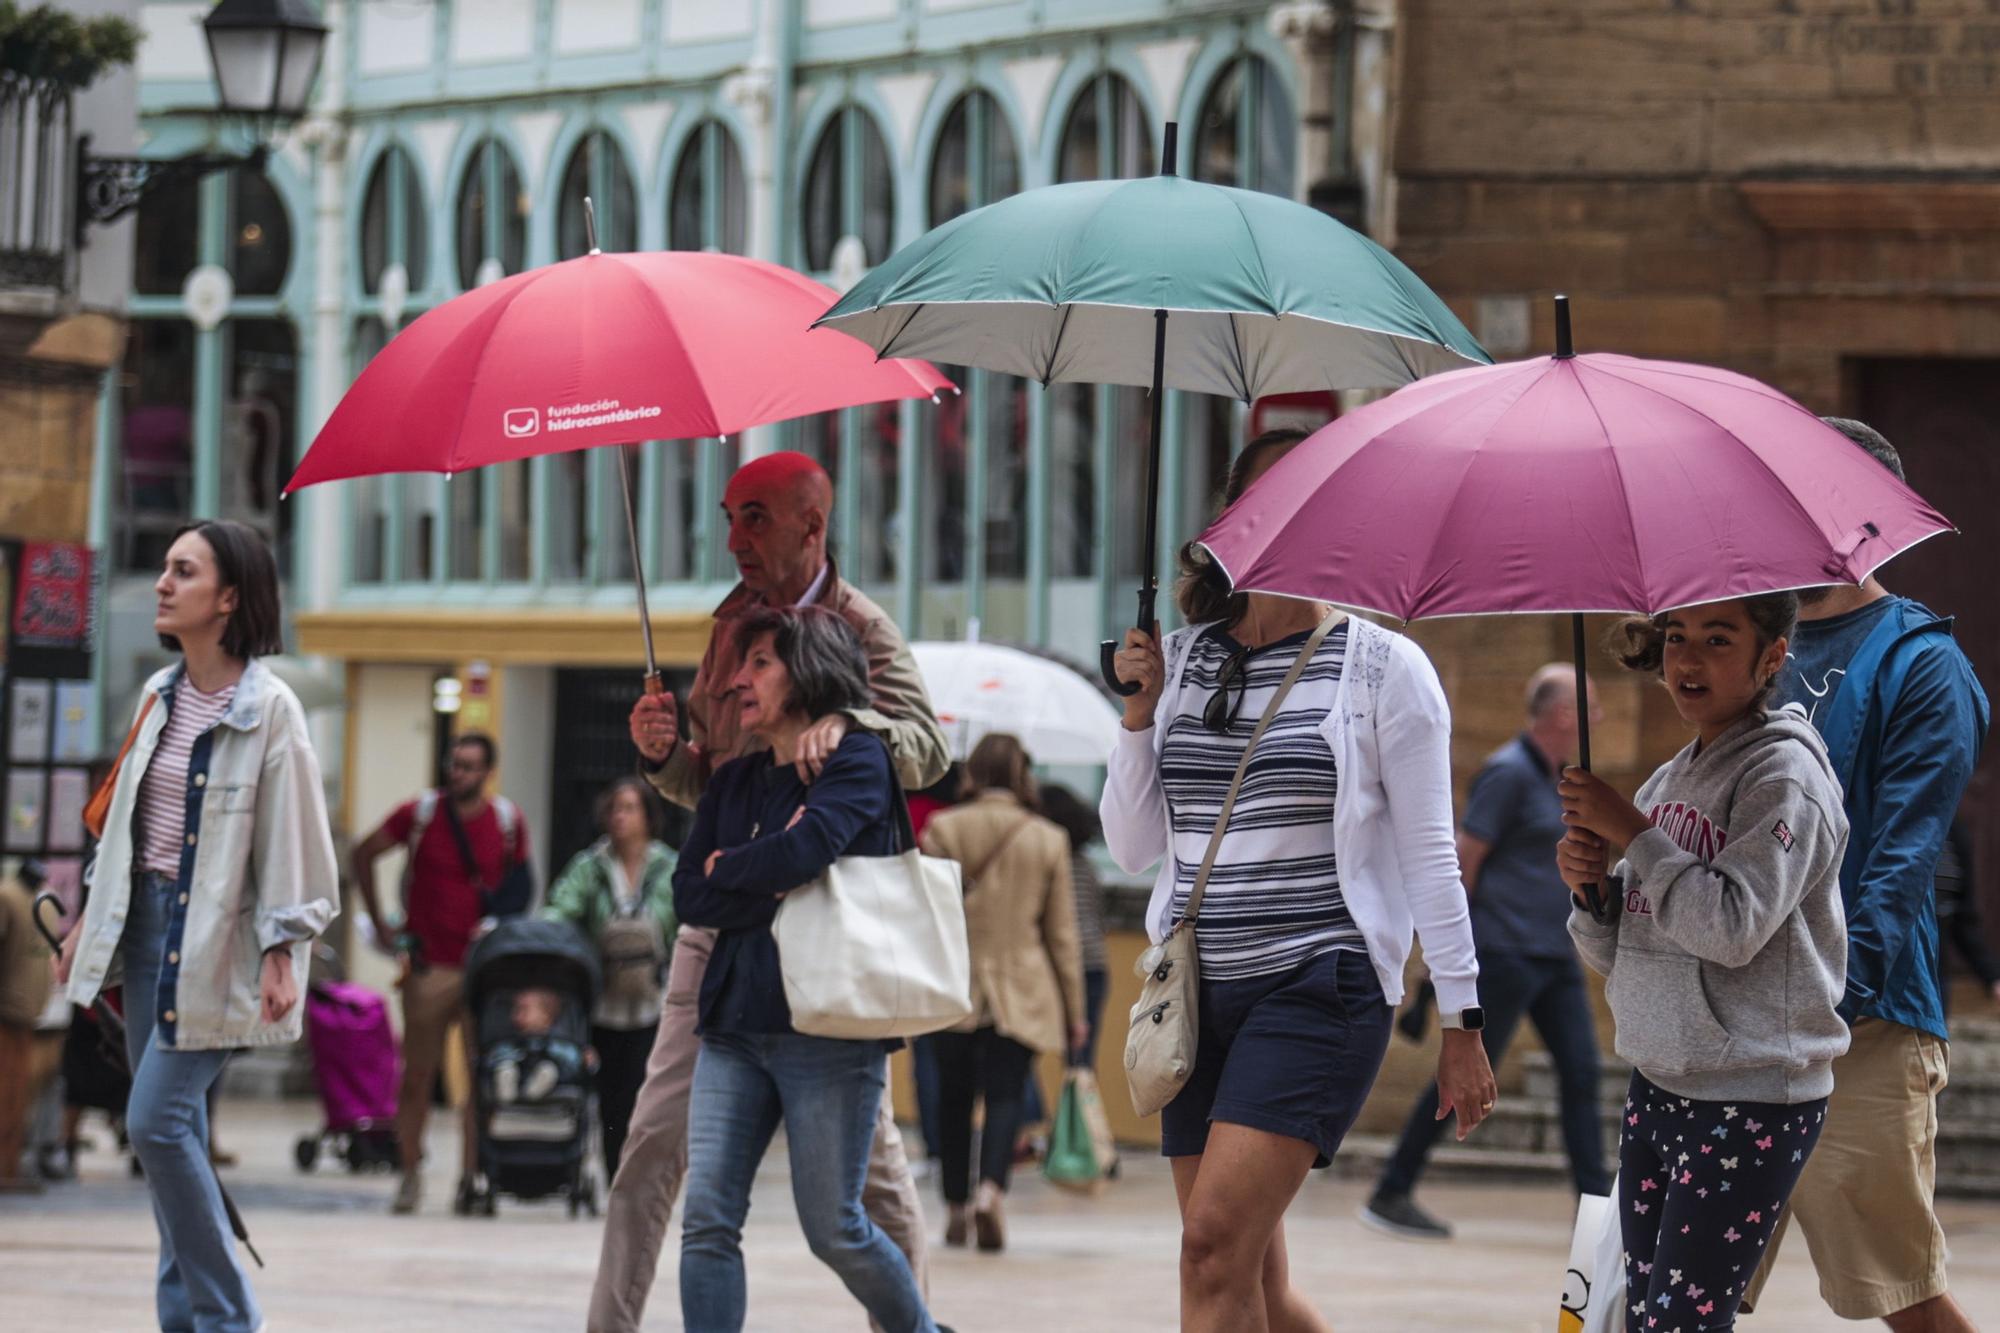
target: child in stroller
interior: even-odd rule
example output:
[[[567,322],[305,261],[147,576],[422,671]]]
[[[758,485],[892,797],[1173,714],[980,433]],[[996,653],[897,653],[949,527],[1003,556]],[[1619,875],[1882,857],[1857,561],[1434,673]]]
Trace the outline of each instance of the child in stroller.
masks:
[[[588,1050],[589,1020],[600,987],[595,951],[569,923],[510,917],[475,942],[468,960],[466,984],[476,1046],[475,1106],[480,1170],[486,1186],[478,1211],[490,1216],[499,1193],[526,1200],[564,1196],[572,1216],[584,1209],[596,1214],[596,1183],[589,1169],[591,1134],[595,1126],[593,1054]]]

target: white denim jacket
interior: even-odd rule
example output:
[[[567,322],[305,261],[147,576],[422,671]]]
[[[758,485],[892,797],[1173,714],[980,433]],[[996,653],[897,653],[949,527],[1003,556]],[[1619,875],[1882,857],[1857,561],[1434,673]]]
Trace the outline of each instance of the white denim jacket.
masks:
[[[1334,705],[1320,729],[1334,755],[1339,777],[1332,822],[1341,891],[1390,1005],[1400,1003],[1413,931],[1420,936],[1441,1009],[1451,1011],[1477,1006],[1477,962],[1454,840],[1447,703],[1433,666],[1413,640],[1356,617],[1348,617],[1348,654]],[[1146,918],[1150,938],[1158,941],[1166,931],[1176,870],[1169,843],[1169,817],[1158,770],[1166,720],[1201,703],[1183,700],[1182,673],[1198,626],[1174,631],[1163,642],[1166,681],[1152,727],[1136,732],[1121,727],[1099,807],[1107,846],[1120,868],[1134,873],[1161,862]]]
[[[159,1044],[183,1051],[287,1044],[301,1035],[307,949],[338,913],[339,881],[319,769],[299,700],[261,662],[251,659],[221,720],[195,743],[188,769],[186,842],[155,1020]],[[176,664],[149,679],[145,693],[157,698],[121,768],[90,880],[91,889],[67,991],[74,1004],[89,1005],[116,977],[140,834],[135,822],[139,789],[168,718],[184,666]],[[275,1026],[261,1018],[260,973],[265,950],[289,944],[302,1000]]]

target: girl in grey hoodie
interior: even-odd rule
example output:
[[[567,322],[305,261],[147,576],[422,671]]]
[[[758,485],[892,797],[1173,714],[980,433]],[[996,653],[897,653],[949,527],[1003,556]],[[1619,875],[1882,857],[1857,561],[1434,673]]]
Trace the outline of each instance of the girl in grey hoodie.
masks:
[[[1844,993],[1845,931],[1838,875],[1847,837],[1841,791],[1817,733],[1800,714],[1765,709],[1796,620],[1797,598],[1781,592],[1684,608],[1624,625],[1626,666],[1659,675],[1697,738],[1641,786],[1635,806],[1584,769],[1567,768],[1560,787],[1570,832],[1558,847],[1559,867],[1572,892],[1571,932],[1584,959],[1606,977],[1620,1054],[1635,1066],[1621,1126],[1619,1201],[1626,1263],[1627,1333],[1710,1333],[1733,1328],[1738,1304],[1823,1125],[1834,1059],[1848,1047],[1848,1031],[1834,1009]],[[1615,870],[1605,864],[1610,843],[1627,849]],[[1600,909],[1587,906],[1588,886],[1596,886]]]

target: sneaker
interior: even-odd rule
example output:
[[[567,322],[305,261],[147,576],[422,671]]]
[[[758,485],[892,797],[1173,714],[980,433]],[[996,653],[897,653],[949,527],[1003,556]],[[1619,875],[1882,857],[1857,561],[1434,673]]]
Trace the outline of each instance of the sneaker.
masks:
[[[947,1222],[944,1239],[947,1246],[953,1248],[962,1248],[968,1243],[970,1212],[967,1204],[949,1204]]]
[[[408,1215],[417,1212],[421,1200],[422,1190],[421,1176],[414,1172],[402,1175],[392,1204],[391,1211],[393,1215]]]
[[[453,1204],[453,1215],[464,1217],[480,1214],[491,1215],[491,1210],[483,1205],[490,1204],[490,1199],[483,1199],[475,1177],[468,1175],[460,1178],[457,1186]]]
[[[1360,1211],[1359,1218],[1365,1224],[1378,1231],[1408,1239],[1431,1240],[1449,1240],[1453,1234],[1450,1226],[1421,1209],[1408,1194],[1390,1194],[1376,1193]]]

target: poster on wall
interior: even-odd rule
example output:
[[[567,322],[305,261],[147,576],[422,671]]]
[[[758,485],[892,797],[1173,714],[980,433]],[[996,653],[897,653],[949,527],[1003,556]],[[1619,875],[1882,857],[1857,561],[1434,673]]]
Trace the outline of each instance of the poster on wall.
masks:
[[[58,763],[86,763],[93,757],[96,703],[94,686],[89,680],[77,681],[59,681],[55,683],[52,759]]]
[[[11,852],[36,853],[41,851],[47,787],[45,771],[37,769],[15,769],[8,773],[5,797],[4,849]]]
[[[89,797],[88,775],[83,769],[54,769],[49,778],[47,844],[51,851],[81,851],[83,847],[83,813]]]
[[[48,762],[54,697],[53,681],[16,679],[11,692],[8,757],[14,763],[37,764]]]
[[[92,552],[86,545],[58,542],[26,542],[21,545],[11,621],[13,647],[89,651],[91,643],[93,589],[92,578]]]

